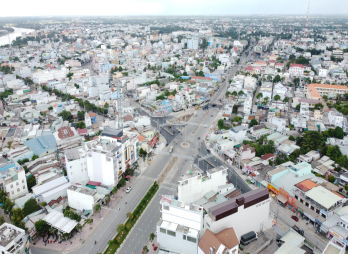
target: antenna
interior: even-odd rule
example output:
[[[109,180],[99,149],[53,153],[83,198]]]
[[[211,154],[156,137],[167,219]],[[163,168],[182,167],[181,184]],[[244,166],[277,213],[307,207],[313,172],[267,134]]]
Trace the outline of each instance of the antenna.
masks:
[[[308,36],[308,30],[309,16],[308,18],[309,14],[309,9],[310,3],[309,1],[307,13],[306,23],[304,37],[305,38],[309,37]]]
[[[9,44],[9,48],[11,48],[11,42],[10,37],[8,32],[8,38]]]

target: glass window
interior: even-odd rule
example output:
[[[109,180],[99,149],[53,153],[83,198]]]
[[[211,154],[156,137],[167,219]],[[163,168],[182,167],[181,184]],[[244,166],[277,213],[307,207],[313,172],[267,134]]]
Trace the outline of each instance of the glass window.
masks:
[[[196,241],[196,238],[191,237],[187,236],[187,241],[189,241],[195,243],[196,243],[197,239]]]
[[[165,234],[166,233],[166,229],[160,228],[160,232]]]
[[[175,237],[176,236],[176,232],[172,232],[174,231],[167,230],[167,234]]]
[[[186,235],[183,235],[183,239],[186,240]]]

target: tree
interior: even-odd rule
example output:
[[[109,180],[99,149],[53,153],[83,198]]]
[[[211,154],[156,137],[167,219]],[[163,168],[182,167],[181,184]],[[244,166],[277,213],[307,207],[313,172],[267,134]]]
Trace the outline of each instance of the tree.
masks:
[[[25,225],[23,221],[21,220],[23,220],[25,216],[24,217],[23,210],[20,208],[15,208],[14,210],[13,208],[11,212],[12,216],[11,214],[11,219],[14,225],[23,229],[25,229]]]
[[[127,218],[130,220],[134,219],[133,218],[133,214],[130,212],[127,213]]]
[[[224,120],[223,119],[219,119],[218,122],[218,127],[219,129],[223,129],[224,125]]]
[[[240,96],[244,95],[244,93],[241,89],[238,93],[238,96]]]
[[[232,96],[236,97],[238,95],[236,91],[233,91],[232,94]]]
[[[62,117],[64,121],[68,121],[72,120],[72,115],[70,111],[63,110],[62,112],[58,114],[58,115]]]
[[[86,127],[84,122],[79,122],[76,124],[76,128],[79,129],[85,129]]]
[[[241,122],[243,118],[239,116],[235,116],[232,121],[235,122]]]
[[[30,198],[24,205],[23,210],[24,217],[30,214],[39,210],[40,210],[40,206],[38,205],[36,200],[34,198]]]
[[[335,178],[333,175],[330,175],[328,179],[329,182],[334,183],[336,179]]]
[[[4,202],[3,200],[3,205],[2,207],[6,213],[10,213],[15,204],[15,203],[11,201],[7,196]]]
[[[281,79],[279,75],[276,75],[274,79],[273,78],[273,83],[277,83],[281,81]]]
[[[145,160],[147,155],[147,151],[145,149],[141,148],[140,147],[139,154],[143,156],[144,162]]]
[[[4,216],[0,216],[0,226],[6,222],[4,218]]]
[[[120,182],[119,180],[119,185],[123,187],[126,186],[126,180],[123,178],[121,178]]]
[[[289,98],[287,97],[286,96],[283,100],[284,103],[288,103],[289,102]]]
[[[77,116],[79,121],[84,120],[84,114],[85,116],[84,111],[78,111]]]
[[[149,247],[145,246],[143,248],[143,253],[146,254],[149,252],[148,248]]]
[[[258,125],[258,121],[256,119],[252,119],[249,124],[249,128],[253,127],[254,125]]]
[[[155,236],[155,234],[153,233],[151,233],[149,238],[151,242],[154,240]]]
[[[53,110],[53,107],[51,106],[47,108],[49,109],[47,110]]]
[[[299,78],[295,78],[293,81],[296,87],[297,86],[300,84],[300,79]]]
[[[33,177],[32,175],[27,178],[27,183],[28,191],[31,192],[33,186],[34,187],[36,185],[36,181],[34,175]]]
[[[276,104],[278,100],[279,101],[281,99],[279,95],[278,94],[274,96],[274,100],[276,101]],[[278,104],[277,103],[277,105],[278,105]]]
[[[121,224],[118,225],[116,230],[118,234],[121,234],[125,229],[125,225],[121,223]]]
[[[101,205],[99,204],[98,203],[95,207],[95,212],[100,212],[100,219],[101,217]]]
[[[92,229],[93,221],[93,220],[94,219],[90,218],[86,220],[86,223],[90,225],[90,229]]]
[[[294,141],[295,141],[295,139],[291,134],[289,137],[289,140]]]
[[[344,132],[342,128],[338,126],[334,129],[334,137],[338,139],[343,139],[344,135]]]
[[[258,93],[256,97],[260,102],[260,99],[263,98],[263,94],[262,93]]]
[[[39,156],[35,154],[32,156],[32,161],[37,160],[35,159],[39,158]]]
[[[38,235],[43,235],[47,233],[49,231],[50,227],[47,223],[47,222],[41,219],[35,223],[35,228]]]

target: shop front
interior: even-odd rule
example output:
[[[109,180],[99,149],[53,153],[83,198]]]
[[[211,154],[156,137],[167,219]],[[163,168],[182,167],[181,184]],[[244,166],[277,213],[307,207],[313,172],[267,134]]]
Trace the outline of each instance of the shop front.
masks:
[[[286,201],[285,203],[283,202],[288,209],[297,214],[298,212],[298,207],[295,205],[296,199],[290,196],[289,193],[282,188],[279,189],[279,195],[277,196],[284,197],[281,199]]]
[[[274,195],[278,195],[279,191],[278,189],[269,183],[268,183],[267,187],[268,191]]]

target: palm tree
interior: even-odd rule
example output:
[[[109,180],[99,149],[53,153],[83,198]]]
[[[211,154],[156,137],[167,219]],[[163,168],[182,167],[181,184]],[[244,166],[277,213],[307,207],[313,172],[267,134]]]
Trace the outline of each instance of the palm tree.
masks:
[[[244,93],[241,89],[238,93],[239,97],[240,96],[244,95]]]
[[[260,102],[260,99],[263,98],[263,94],[262,93],[258,93],[256,97]]]
[[[236,97],[238,95],[236,91],[233,91],[232,94],[232,96]]]
[[[276,101],[277,104],[277,101],[281,99],[279,95],[278,94],[274,96],[274,100]]]
[[[264,99],[264,100],[262,104],[265,105],[268,103],[269,99],[269,98],[267,95]]]
[[[100,210],[100,219],[101,217],[101,205],[99,204],[98,203],[95,207],[95,212],[99,212]]]

